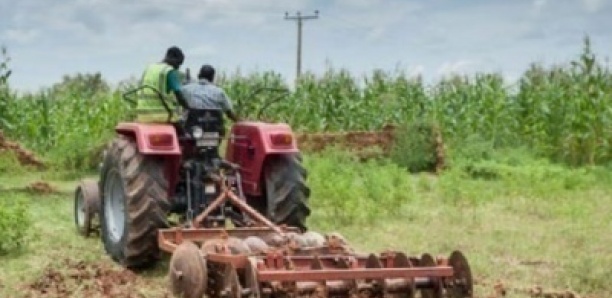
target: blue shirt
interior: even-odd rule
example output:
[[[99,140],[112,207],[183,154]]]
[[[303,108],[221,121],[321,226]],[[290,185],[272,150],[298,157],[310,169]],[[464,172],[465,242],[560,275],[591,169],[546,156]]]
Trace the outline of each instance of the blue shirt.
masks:
[[[202,79],[197,82],[193,82],[183,86],[181,90],[190,107],[198,109],[219,109],[225,112],[231,111],[232,105],[226,93],[219,87],[204,79]]]

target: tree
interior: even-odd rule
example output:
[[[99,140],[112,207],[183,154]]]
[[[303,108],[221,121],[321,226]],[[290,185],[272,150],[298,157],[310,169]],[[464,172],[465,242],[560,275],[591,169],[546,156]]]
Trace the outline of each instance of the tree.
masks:
[[[84,98],[90,98],[97,94],[106,93],[110,91],[110,88],[108,84],[102,77],[101,73],[97,72],[92,74],[83,74],[79,73],[75,75],[65,75],[60,83],[54,84],[51,89],[52,94],[66,94],[64,93],[77,94]]]

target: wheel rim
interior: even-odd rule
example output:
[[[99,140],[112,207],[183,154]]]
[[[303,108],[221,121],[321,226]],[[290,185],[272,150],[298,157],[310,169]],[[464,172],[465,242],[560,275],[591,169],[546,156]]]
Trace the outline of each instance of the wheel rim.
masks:
[[[125,194],[123,186],[123,182],[118,172],[116,171],[110,171],[105,187],[104,210],[104,217],[107,230],[111,240],[114,242],[119,242],[124,233],[125,221],[125,216],[124,212],[125,208]]]
[[[85,213],[86,211],[84,210],[85,206],[85,201],[82,190],[79,190],[77,194],[76,203],[75,215],[77,227],[80,229],[83,229],[85,225]]]

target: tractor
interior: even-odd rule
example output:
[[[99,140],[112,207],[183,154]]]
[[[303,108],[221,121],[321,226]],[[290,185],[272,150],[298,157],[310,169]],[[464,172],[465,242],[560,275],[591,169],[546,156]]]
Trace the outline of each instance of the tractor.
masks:
[[[228,297],[333,296],[346,297],[356,295],[375,296],[398,294],[403,297],[413,297],[420,289],[423,297],[472,297],[472,278],[468,263],[461,252],[455,251],[448,257],[434,257],[428,254],[413,258],[401,252],[387,251],[380,254],[356,254],[343,236],[335,232],[324,235],[307,229],[306,220],[311,212],[308,205],[310,190],[306,183],[307,173],[290,126],[284,123],[267,123],[259,121],[241,121],[233,124],[227,136],[222,112],[218,110],[188,108],[177,123],[148,124],[131,122],[119,123],[115,128],[116,136],[105,152],[101,165],[99,181],[83,180],[76,189],[74,210],[77,229],[85,236],[92,231],[93,218],[97,216],[100,226],[100,236],[107,254],[116,262],[130,269],[148,268],[160,260],[164,252],[171,254],[168,272],[173,293],[186,297]],[[123,94],[126,100],[131,101],[131,97],[148,86],[143,86]],[[158,94],[170,117],[174,112],[163,96]],[[227,140],[225,158],[219,152],[223,139]]]

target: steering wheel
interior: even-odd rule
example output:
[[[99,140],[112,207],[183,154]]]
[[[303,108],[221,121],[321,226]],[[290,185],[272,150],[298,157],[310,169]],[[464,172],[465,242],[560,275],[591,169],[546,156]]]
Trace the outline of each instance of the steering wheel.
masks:
[[[281,94],[269,100],[265,101],[263,105],[259,109],[256,114],[256,118],[258,121],[261,117],[265,109],[266,109],[273,104],[281,100],[285,96],[291,92],[288,89],[284,88],[263,87],[259,87],[250,93],[246,98],[252,98],[263,91],[281,92]],[[243,106],[241,101],[245,98],[239,98],[237,102],[239,106]]]

